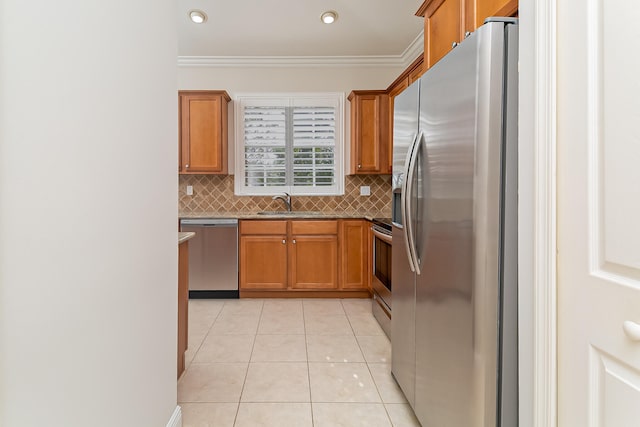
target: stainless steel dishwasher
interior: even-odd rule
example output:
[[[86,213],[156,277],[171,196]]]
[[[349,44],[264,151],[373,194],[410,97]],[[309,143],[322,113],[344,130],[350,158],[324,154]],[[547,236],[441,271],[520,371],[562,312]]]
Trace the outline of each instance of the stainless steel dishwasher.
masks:
[[[218,218],[182,218],[180,222],[180,230],[196,232],[195,236],[189,241],[189,298],[193,299],[212,298],[238,298],[238,219]]]

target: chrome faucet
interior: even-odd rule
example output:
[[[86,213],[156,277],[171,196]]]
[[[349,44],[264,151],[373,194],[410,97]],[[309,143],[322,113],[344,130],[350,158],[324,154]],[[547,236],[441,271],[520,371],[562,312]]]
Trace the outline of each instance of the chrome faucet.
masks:
[[[291,197],[288,193],[285,192],[284,195],[274,196],[273,195],[272,200],[280,199],[285,205],[287,209],[288,212],[292,212]]]

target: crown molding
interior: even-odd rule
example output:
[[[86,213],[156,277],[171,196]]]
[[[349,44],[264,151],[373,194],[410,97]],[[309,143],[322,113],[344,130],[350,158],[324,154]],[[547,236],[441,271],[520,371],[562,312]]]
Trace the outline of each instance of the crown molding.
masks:
[[[424,29],[416,37],[405,50],[402,54],[403,62],[402,66],[407,67],[412,64],[417,57],[424,52]]]
[[[398,67],[405,68],[423,51],[423,30],[400,55],[346,56],[178,56],[177,66],[181,67],[307,67]]]

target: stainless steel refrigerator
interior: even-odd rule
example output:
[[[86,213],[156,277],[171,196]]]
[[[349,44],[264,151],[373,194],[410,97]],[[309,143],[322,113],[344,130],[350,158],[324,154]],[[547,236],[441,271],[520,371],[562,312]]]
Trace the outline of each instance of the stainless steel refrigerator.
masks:
[[[517,426],[517,81],[518,20],[494,18],[468,37],[394,100],[393,209],[392,281],[393,285],[392,350],[392,373],[406,396],[423,427]]]

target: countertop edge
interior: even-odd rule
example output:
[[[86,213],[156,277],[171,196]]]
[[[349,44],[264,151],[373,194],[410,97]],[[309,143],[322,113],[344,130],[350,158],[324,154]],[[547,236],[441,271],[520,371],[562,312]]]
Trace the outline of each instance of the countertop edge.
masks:
[[[277,214],[269,214],[267,215],[255,213],[229,212],[198,212],[196,213],[183,213],[179,214],[179,219],[198,218],[210,218],[212,219],[231,218],[240,220],[253,219],[267,220],[274,219],[280,220],[285,219],[290,219],[294,220],[301,219],[314,219],[318,220],[333,219],[362,219],[371,220],[374,218],[383,218],[390,217],[390,214],[382,212],[367,213],[351,212],[325,212],[310,215],[302,213],[298,215],[289,213]]]
[[[194,232],[178,232],[178,244],[181,244],[189,240],[194,237],[196,233]]]

